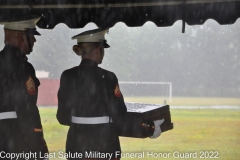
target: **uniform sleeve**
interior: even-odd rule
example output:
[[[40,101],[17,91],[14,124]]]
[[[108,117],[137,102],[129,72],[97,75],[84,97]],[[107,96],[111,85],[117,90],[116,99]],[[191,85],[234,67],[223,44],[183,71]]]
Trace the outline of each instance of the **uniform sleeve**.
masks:
[[[40,153],[38,152],[44,153],[48,153],[48,149],[45,141],[44,138],[39,111],[36,105],[37,99],[38,90],[39,82],[37,78],[35,76],[35,72],[31,65],[30,66],[28,65],[26,71],[27,69],[27,71],[21,74],[21,77],[18,82],[14,84],[16,89],[14,93],[15,109],[17,114],[17,118],[21,131],[30,150],[30,151]]]
[[[63,71],[63,74],[61,76],[60,83],[60,87],[58,93],[58,103],[57,118],[60,124],[70,126],[71,122],[71,101],[69,99],[69,87],[72,85],[69,85],[69,81],[70,79]]]
[[[110,100],[110,104],[109,108],[110,112],[113,122],[117,127],[118,129],[119,135],[139,137],[143,138],[144,137],[148,137],[152,135],[154,130],[154,125],[153,121],[146,120],[141,118],[130,115],[127,111],[127,109],[125,105],[123,96],[120,90],[117,78],[114,74],[109,92]]]

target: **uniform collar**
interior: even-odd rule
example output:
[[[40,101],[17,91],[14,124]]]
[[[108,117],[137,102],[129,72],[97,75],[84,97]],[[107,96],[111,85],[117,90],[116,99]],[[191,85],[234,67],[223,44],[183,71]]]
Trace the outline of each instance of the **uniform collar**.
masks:
[[[82,62],[81,60],[80,66],[98,66],[98,63],[95,61],[88,59],[82,59]]]
[[[12,54],[14,54],[19,58],[24,60],[28,60],[27,56],[23,53],[20,51],[20,49],[14,46],[9,45],[5,45],[4,49],[3,50]]]

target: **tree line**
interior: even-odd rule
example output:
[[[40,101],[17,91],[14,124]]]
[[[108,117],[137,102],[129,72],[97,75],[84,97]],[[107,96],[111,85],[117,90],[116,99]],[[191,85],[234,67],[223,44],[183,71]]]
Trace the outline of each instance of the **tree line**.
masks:
[[[145,81],[172,82],[173,86],[173,96],[191,96],[214,97],[240,97],[240,21],[238,20],[235,24],[223,26],[212,20],[208,20],[204,25],[196,26],[186,26],[186,32],[181,34],[181,22],[179,21],[170,27],[156,27],[154,23],[149,22],[141,27],[128,27],[123,23],[117,23],[114,27],[109,29],[109,34],[106,35],[107,41],[111,47],[105,50],[105,57],[100,67],[113,71],[117,76],[120,81]],[[36,37],[37,41],[34,46],[34,50],[29,57],[29,61],[32,63],[36,70],[42,70],[50,72],[49,78],[54,78],[58,79],[63,71],[74,66],[79,65],[81,58],[76,55],[72,50],[72,46],[76,44],[76,41],[71,40],[71,37],[85,30],[96,28],[95,24],[90,24],[81,29],[70,29],[62,23],[51,30],[46,30],[38,29],[42,36]],[[3,48],[3,32],[1,28],[0,36],[1,38],[0,47]],[[146,90],[142,88],[137,94],[145,94]]]

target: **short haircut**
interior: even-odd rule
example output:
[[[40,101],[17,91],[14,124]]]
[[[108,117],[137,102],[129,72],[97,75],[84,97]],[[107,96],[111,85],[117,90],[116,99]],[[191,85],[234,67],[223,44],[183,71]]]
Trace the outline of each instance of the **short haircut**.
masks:
[[[91,42],[87,43],[79,43],[78,46],[81,50],[82,52],[82,54],[83,58],[86,54],[90,53],[96,48],[102,45],[100,44],[102,43],[94,42],[89,43]]]

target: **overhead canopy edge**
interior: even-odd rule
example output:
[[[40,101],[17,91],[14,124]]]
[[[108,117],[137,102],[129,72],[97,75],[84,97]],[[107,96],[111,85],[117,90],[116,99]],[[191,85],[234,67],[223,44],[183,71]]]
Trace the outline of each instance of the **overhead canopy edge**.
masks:
[[[113,3],[99,4],[101,3],[93,4],[50,4],[34,4],[30,5],[26,4],[16,4],[0,5],[0,9],[23,9],[27,8],[32,9],[43,9],[60,8],[58,9],[65,8],[104,8],[109,7],[109,8],[128,7],[135,7],[154,6],[173,5],[188,4],[198,4],[213,3],[232,2],[239,2],[240,0],[190,0],[176,1],[172,0],[174,1],[167,1],[153,2],[149,2],[121,3]]]

